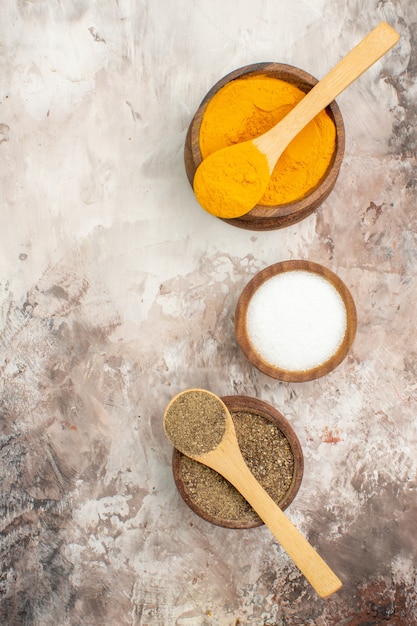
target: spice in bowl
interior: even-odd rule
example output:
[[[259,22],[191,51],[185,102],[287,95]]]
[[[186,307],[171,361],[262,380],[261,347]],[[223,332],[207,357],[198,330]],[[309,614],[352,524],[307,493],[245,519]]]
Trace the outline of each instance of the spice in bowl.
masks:
[[[256,292],[248,305],[246,321],[248,334],[254,348],[266,361],[279,368],[290,370],[307,370],[317,366],[326,361],[337,351],[343,340],[346,327],[346,309],[339,293],[328,281],[321,276],[306,271],[294,270],[295,271],[276,275],[264,283]]]
[[[270,266],[253,278],[243,291],[237,306],[235,320],[236,335],[241,348],[252,363],[262,371],[277,379],[299,382],[316,378],[329,372],[343,360],[351,346],[356,330],[356,311],[352,296],[346,286],[334,273],[320,265],[306,261],[289,261]]]
[[[243,158],[240,149],[279,123],[318,82],[313,76],[294,66],[276,63],[259,63],[240,68],[221,78],[204,97],[189,126],[184,147],[184,160],[187,177],[201,205],[228,224],[251,230],[273,230],[297,223],[315,211],[329,194],[335,185],[343,158],[345,142],[344,124],[339,107],[334,101],[308,124],[288,145],[279,159],[271,174],[270,170],[252,163],[256,150],[251,146],[250,154]],[[247,168],[243,189],[245,194],[243,212],[240,206],[226,207],[226,203],[217,202],[216,193],[224,194],[217,160],[223,152],[227,152],[228,166],[233,162],[231,150],[239,149],[239,155],[234,155],[238,172],[243,166]],[[204,176],[197,173],[203,161],[207,164],[214,158],[217,164],[204,168]],[[258,177],[262,188],[259,196],[256,190]],[[209,184],[211,175],[216,177],[214,186]],[[209,195],[210,202],[204,202],[204,193]],[[259,173],[265,169],[265,180]],[[266,157],[261,150],[260,155],[264,161]],[[227,193],[229,199],[236,194]],[[252,204],[253,194],[256,205]],[[250,194],[250,201],[245,197]]]
[[[304,92],[295,85],[265,74],[257,74],[238,78],[224,85],[212,98],[205,109],[200,127],[199,140],[203,160],[220,149],[252,139],[262,134],[283,119],[290,110],[305,96]],[[326,173],[332,161],[336,143],[336,130],[335,125],[329,114],[324,110],[309,123],[289,145],[280,158],[272,173],[269,183],[260,203],[265,206],[274,206],[278,204],[286,204],[299,200],[316,187]]]
[[[271,406],[254,398],[242,396],[231,396],[222,399],[231,414],[243,458],[255,477],[281,509],[285,509],[294,498],[300,485],[303,471],[303,457],[300,444],[293,430],[285,418]],[[193,460],[175,449],[173,455],[173,474],[178,489],[185,502],[202,518],[215,524],[231,528],[248,528],[263,524],[256,513],[239,492],[224,478],[212,469]]]

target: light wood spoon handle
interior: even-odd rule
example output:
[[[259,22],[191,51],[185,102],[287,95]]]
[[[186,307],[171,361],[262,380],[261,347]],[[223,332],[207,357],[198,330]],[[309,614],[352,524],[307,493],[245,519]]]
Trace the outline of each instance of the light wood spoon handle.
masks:
[[[387,22],[381,22],[358,44],[322,79],[308,93],[285,117],[280,123],[253,141],[261,151],[266,154],[271,172],[284,150],[296,135],[322,110],[327,106],[345,89],[368,69],[399,41],[399,35]]]
[[[237,446],[233,427],[232,418],[228,415],[228,424],[225,436],[221,443],[215,450],[194,458],[222,474],[243,496],[252,506],[302,573],[321,597],[326,597],[337,591],[343,585],[340,580],[296,527],[292,523],[254,477],[247,466]]]

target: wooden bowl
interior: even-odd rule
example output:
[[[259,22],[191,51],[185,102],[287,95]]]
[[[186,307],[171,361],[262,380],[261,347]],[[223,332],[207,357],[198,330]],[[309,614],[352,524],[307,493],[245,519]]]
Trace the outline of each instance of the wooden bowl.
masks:
[[[274,264],[259,272],[246,286],[241,294],[237,304],[235,315],[235,331],[238,344],[250,362],[259,370],[275,379],[287,382],[304,382],[318,378],[328,373],[338,366],[346,356],[352,345],[355,337],[357,326],[357,317],[355,303],[349,290],[340,278],[330,270],[316,263],[299,260],[291,260]],[[254,346],[249,336],[247,325],[247,318],[248,308],[252,298],[259,288],[270,279],[280,274],[300,270],[320,275],[330,283],[338,292],[346,311],[346,324],[343,338],[336,350],[328,359],[309,369],[285,369],[267,361]],[[284,301],[281,306],[286,306]]]
[[[335,124],[336,130],[336,145],[332,161],[322,181],[305,196],[299,200],[291,203],[274,206],[264,206],[259,204],[246,214],[240,217],[231,219],[224,219],[224,221],[241,228],[259,231],[279,229],[296,223],[307,217],[317,209],[329,194],[335,185],[343,159],[345,144],[345,133],[343,119],[338,106],[334,100],[326,109]],[[293,84],[306,93],[319,81],[301,69],[286,64],[274,63],[257,63],[240,68],[230,73],[218,81],[205,96],[197,110],[189,126],[185,142],[184,153],[185,168],[189,181],[192,187],[196,170],[202,160],[199,144],[200,127],[205,110],[211,98],[227,83],[237,78],[250,75],[265,74]]]
[[[172,460],[173,476],[179,492],[185,503],[200,517],[216,525],[236,529],[250,528],[262,525],[262,521],[249,505],[244,501],[242,496],[222,477],[212,470],[186,457],[174,447]],[[301,445],[292,427],[283,415],[270,405],[258,399],[244,396],[227,396],[221,398],[228,408],[236,424],[236,419],[243,419],[239,413],[251,413],[259,417],[260,426],[266,420],[277,426],[288,442],[293,459],[292,479],[288,489],[279,500],[275,500],[282,510],[288,507],[298,492],[302,479],[304,467],[304,461]],[[196,491],[200,486],[198,481],[203,480],[198,473],[194,480],[189,476],[195,471],[201,471],[201,467],[204,472],[204,488],[207,488],[207,478],[209,486],[213,485],[213,492],[216,488],[216,503],[219,503],[219,510],[225,510],[231,499],[235,503],[237,498],[241,501],[244,509],[238,517],[232,518],[219,512],[214,514],[203,506],[196,495]],[[186,471],[186,466],[188,470],[188,477]],[[218,492],[219,487],[223,488]]]

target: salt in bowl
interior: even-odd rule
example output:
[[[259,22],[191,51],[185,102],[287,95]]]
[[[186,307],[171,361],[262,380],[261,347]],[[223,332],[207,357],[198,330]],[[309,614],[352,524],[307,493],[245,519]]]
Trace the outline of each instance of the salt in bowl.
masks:
[[[244,287],[238,301],[235,314],[235,331],[238,344],[249,361],[262,372],[278,380],[289,382],[301,382],[313,380],[327,374],[339,365],[346,356],[353,343],[357,327],[357,317],[355,303],[349,290],[342,280],[330,270],[319,264],[308,261],[292,260],[271,265],[260,272]]]

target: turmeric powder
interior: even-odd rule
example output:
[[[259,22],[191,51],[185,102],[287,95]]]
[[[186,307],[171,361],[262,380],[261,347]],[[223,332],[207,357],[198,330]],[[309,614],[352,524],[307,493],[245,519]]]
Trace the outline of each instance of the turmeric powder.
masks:
[[[265,154],[261,152],[253,142],[247,141],[216,151],[204,159],[196,171],[193,182],[194,193],[203,208],[213,215],[224,218],[236,218],[245,214],[256,205],[263,194],[270,178],[270,170],[268,160]]]
[[[301,99],[305,94],[294,85],[271,76],[260,74],[236,79],[222,87],[209,102],[204,113],[201,125],[199,139],[200,150],[204,160],[210,155],[223,148],[252,139],[268,130],[282,119]],[[294,202],[302,198],[315,188],[324,176],[331,163],[336,143],[336,131],[335,124],[326,111],[321,111],[295,138],[288,146],[278,161],[273,171],[266,190],[258,204],[272,206]],[[200,187],[200,203],[201,197],[206,192]],[[207,176],[206,191],[210,186],[210,181]],[[221,198],[211,199],[221,202]],[[239,216],[235,214],[229,217]]]

